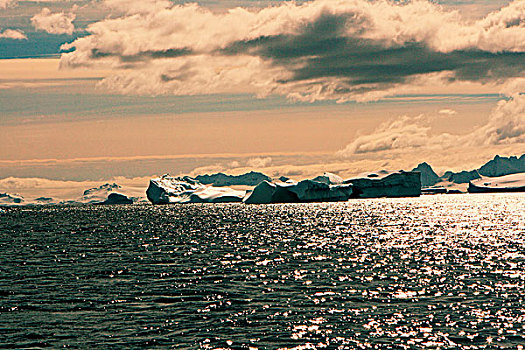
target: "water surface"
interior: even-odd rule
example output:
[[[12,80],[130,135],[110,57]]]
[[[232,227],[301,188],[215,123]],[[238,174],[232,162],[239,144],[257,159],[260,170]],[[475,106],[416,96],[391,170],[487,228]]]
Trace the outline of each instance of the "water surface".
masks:
[[[250,205],[235,204],[154,206],[150,205],[12,208],[0,214],[0,348],[71,348],[284,349],[515,349],[525,343],[525,194],[499,195],[455,195],[400,199],[355,200],[343,203],[318,204]]]

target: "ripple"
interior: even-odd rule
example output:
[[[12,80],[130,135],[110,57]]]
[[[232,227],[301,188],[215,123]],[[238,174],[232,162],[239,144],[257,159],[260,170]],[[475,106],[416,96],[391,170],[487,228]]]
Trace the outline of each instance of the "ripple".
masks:
[[[326,348],[421,349],[501,349],[516,348],[524,344],[525,314],[525,197],[521,194],[489,195],[427,196],[419,198],[358,200],[341,203],[274,205],[216,205],[152,206],[7,208],[0,223],[0,348],[60,347],[87,348],[172,347],[184,349],[322,349]]]

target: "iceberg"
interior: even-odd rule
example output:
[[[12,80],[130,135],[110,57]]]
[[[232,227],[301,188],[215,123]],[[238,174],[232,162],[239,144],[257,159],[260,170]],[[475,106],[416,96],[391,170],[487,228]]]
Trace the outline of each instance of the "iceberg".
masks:
[[[317,181],[316,179],[310,180],[304,180],[297,183],[291,182],[279,182],[273,183],[265,181],[256,186],[252,192],[248,194],[243,201],[247,204],[293,203],[319,202],[338,201],[345,201],[351,198],[353,192],[351,184],[331,185],[324,182]]]
[[[471,181],[469,184],[468,191],[470,193],[483,193],[506,192],[525,192],[525,173],[519,173],[497,177],[484,177],[475,181]]]
[[[111,184],[107,183],[97,187],[91,188],[84,191],[82,197],[78,201],[79,203],[86,204],[92,204],[101,203],[105,201],[110,193],[121,188],[122,187],[115,183]]]
[[[249,186],[255,186],[264,181],[271,181],[271,179],[266,175],[259,172],[255,172],[251,171],[251,172],[240,175],[229,175],[221,173],[218,173],[210,175],[199,175],[194,178],[202,184],[207,185],[211,185],[220,187],[227,186],[234,186],[238,185]]]
[[[91,188],[84,191],[82,196],[78,200],[74,201],[61,202],[61,204],[131,204],[140,200],[142,197],[133,197],[126,192],[122,193],[123,188],[119,185],[115,183],[107,183],[97,187]]]
[[[337,175],[332,173],[325,172],[324,174],[313,179],[311,180],[314,181],[324,183],[329,185],[332,184],[341,184],[343,183],[343,179]]]
[[[428,194],[430,195],[439,194],[447,194],[448,192],[449,191],[445,188],[441,186],[436,186],[434,187],[423,187],[421,191],[423,195],[424,194]]]
[[[58,201],[51,197],[39,197],[34,200],[34,202],[37,204],[43,204],[41,205],[48,204],[56,204]]]
[[[286,182],[264,180],[255,186],[252,190],[242,191],[226,187],[217,187],[203,184],[196,179],[187,176],[181,177],[173,177],[167,174],[157,178],[151,179],[146,194],[151,203],[156,204],[183,203],[214,203],[241,202],[248,204],[297,203],[347,201],[351,198],[400,197],[417,196],[421,194],[420,172],[404,172],[390,173],[383,171],[378,174],[370,174],[365,178],[360,178],[343,181],[340,177],[334,174],[326,173],[313,179],[304,180],[296,182],[286,178]]]
[[[123,194],[115,192],[111,192],[108,196],[106,200],[99,204],[109,205],[107,204],[131,204],[133,203],[133,199]]]
[[[0,206],[10,206],[23,204],[24,200],[24,198],[18,194],[0,193]]]
[[[237,202],[241,202],[247,192],[224,187],[207,186],[201,183],[197,180],[188,176],[180,177],[173,177],[166,174],[158,178],[151,179],[146,193],[148,199],[154,204],[185,203],[214,203]]]
[[[409,171],[398,171],[400,172],[390,173],[381,172],[378,174],[374,173],[370,174],[366,177],[345,180],[344,183],[353,185],[354,193],[353,197],[362,198],[398,197],[416,197],[421,195],[421,176],[419,172]]]

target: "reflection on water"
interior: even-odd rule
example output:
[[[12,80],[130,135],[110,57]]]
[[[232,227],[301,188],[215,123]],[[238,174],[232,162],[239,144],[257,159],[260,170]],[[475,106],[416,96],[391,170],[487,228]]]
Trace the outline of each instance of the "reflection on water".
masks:
[[[194,349],[365,349],[370,348],[515,349],[525,344],[525,195],[484,195],[434,196],[405,199],[356,200],[344,203],[252,206],[226,205],[13,208],[0,213],[0,348],[25,348],[60,347],[105,348],[132,347]]]

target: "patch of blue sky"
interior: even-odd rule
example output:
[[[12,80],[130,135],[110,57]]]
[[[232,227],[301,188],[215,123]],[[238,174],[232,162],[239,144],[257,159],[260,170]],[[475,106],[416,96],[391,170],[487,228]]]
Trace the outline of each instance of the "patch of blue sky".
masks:
[[[60,49],[63,44],[67,42],[71,42],[77,38],[87,34],[84,32],[78,32],[71,35],[64,34],[60,35],[53,35],[41,32],[26,32],[27,40],[0,39],[0,59],[28,58],[51,57],[59,57],[62,51]]]

